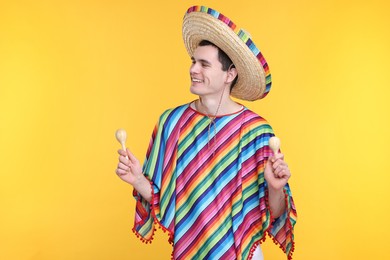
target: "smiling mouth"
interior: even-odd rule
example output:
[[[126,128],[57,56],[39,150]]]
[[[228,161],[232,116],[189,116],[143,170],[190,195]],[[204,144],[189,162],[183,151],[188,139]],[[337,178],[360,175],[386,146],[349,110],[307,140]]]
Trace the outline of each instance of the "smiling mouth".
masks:
[[[200,83],[203,82],[202,80],[194,78],[192,78],[192,82]]]

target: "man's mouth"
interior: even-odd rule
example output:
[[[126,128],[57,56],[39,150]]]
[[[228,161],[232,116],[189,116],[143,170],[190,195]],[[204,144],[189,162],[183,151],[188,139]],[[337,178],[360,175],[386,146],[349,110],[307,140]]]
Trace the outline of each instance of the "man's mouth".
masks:
[[[198,83],[204,82],[202,80],[194,78],[192,78],[192,81]]]

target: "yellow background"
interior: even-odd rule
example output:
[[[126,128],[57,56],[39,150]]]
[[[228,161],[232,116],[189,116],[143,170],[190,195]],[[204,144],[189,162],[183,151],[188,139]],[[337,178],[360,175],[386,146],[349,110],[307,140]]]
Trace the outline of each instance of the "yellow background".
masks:
[[[128,145],[142,162],[153,126],[162,110],[196,99],[189,92],[189,58],[181,41],[181,19],[190,5],[201,4],[214,8],[231,18],[237,25],[249,31],[269,62],[273,79],[273,87],[267,98],[261,101],[243,103],[269,120],[282,142],[282,148],[293,174],[290,182],[298,211],[298,222],[295,229],[296,243],[295,259],[390,259],[388,246],[390,202],[389,195],[390,168],[388,159],[390,96],[389,62],[390,58],[389,1],[298,0],[266,1],[124,1],[117,0],[95,1],[16,1],[0,1],[0,259],[169,259],[171,251],[166,234],[159,230],[152,245],[141,243],[132,232],[134,205],[130,187],[119,180],[115,174],[118,144],[114,136],[115,129],[122,127],[128,130]],[[263,247],[267,260],[286,258],[269,238]]]

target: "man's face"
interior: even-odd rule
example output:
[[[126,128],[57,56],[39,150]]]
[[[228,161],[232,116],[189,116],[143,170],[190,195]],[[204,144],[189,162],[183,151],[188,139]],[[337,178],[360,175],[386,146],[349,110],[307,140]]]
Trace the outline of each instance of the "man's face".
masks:
[[[215,97],[219,98],[222,90],[227,86],[227,72],[222,70],[222,65],[218,58],[218,49],[213,46],[200,46],[196,48],[196,49],[192,58],[192,64],[190,68],[191,83],[191,87],[190,89],[191,93],[198,95],[202,97]]]

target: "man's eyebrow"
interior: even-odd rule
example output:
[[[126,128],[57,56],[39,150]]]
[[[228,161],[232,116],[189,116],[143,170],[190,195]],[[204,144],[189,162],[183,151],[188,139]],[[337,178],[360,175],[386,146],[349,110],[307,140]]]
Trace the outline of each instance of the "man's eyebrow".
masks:
[[[197,60],[199,62],[202,62],[200,63],[211,65],[211,64],[208,60],[202,59]],[[191,58],[192,61],[196,61],[195,59],[196,58],[192,57]]]

